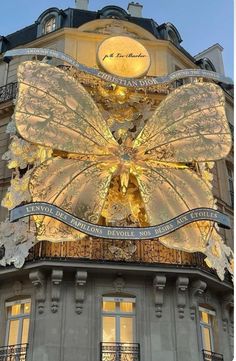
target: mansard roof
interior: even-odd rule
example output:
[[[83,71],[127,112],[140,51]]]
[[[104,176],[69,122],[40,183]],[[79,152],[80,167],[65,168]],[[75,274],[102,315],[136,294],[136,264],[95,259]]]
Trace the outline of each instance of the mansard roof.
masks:
[[[43,23],[52,16],[56,16],[56,27],[54,31],[67,27],[68,28],[77,28],[84,24],[97,19],[105,19],[114,18],[133,23],[148,31],[158,39],[171,41],[174,45],[186,55],[191,61],[195,62],[195,58],[190,55],[180,44],[182,40],[178,30],[170,23],[166,23],[159,25],[152,19],[140,17],[133,17],[125,10],[118,6],[112,5],[103,7],[101,10],[95,11],[85,10],[70,8],[63,10],[61,10],[55,7],[45,10],[38,18],[35,23],[9,35],[0,37],[0,53],[31,42],[42,36],[45,36],[43,32]]]

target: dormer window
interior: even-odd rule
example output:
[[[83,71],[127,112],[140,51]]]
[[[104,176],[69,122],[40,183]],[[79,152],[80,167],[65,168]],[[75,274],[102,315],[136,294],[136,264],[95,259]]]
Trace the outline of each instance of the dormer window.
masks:
[[[199,65],[200,68],[203,69],[210,71],[212,71],[216,72],[216,69],[214,65],[211,61],[210,59],[205,57],[206,58],[202,58],[196,61],[196,64]]]
[[[175,32],[171,29],[169,30],[168,31],[168,36],[169,40],[173,42],[173,43],[177,45],[178,43],[179,45],[179,40]]]
[[[113,6],[106,6],[100,10],[98,12],[99,18],[104,19],[117,19],[124,20],[128,19],[129,16],[127,12],[123,9],[117,6]]]
[[[170,41],[178,47],[180,46],[180,44],[182,41],[181,37],[178,31],[175,26],[171,23],[165,23],[159,26],[158,26],[157,30],[159,31],[161,38],[161,39]]]
[[[65,12],[62,10],[57,9],[59,8],[49,8],[40,15],[36,22],[37,26],[37,37],[48,34],[56,30],[60,29],[63,25],[64,20],[66,16]]]
[[[47,34],[55,30],[56,28],[56,19],[54,16],[52,17],[45,22],[44,27],[44,34]]]

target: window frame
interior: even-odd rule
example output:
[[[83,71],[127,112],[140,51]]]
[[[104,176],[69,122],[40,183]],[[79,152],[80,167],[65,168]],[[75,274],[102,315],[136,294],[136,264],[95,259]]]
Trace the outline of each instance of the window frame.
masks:
[[[52,15],[48,17],[44,20],[43,25],[43,35],[46,35],[51,33],[57,29],[57,20],[55,15]],[[52,26],[50,31],[46,31],[47,24],[48,24],[52,21],[53,21]]]
[[[200,337],[200,341],[201,349],[204,350],[212,352],[215,352],[215,344],[214,331],[212,321],[210,316],[209,320],[210,318],[210,323],[207,323],[202,320],[201,319],[200,312],[204,312],[208,314],[208,315],[216,318],[216,311],[213,310],[213,309],[198,305],[198,317],[199,323]],[[209,331],[210,336],[211,350],[207,350],[204,346],[203,334],[202,330],[206,327]]]
[[[101,340],[102,344],[107,342],[103,340],[103,317],[113,317],[115,320],[115,339],[114,343],[121,343],[126,344],[130,344],[127,342],[121,342],[121,319],[124,318],[131,318],[133,322],[132,321],[133,329],[133,337],[132,344],[137,342],[136,321],[136,311],[137,307],[136,298],[135,296],[118,296],[120,295],[108,296],[104,295],[103,297],[102,295],[101,306]],[[121,301],[122,302],[129,302],[134,304],[133,311],[131,312],[127,312],[121,311],[120,306]],[[115,302],[116,306],[115,307],[115,311],[104,311],[103,308],[103,303],[104,301],[111,302]],[[111,342],[107,341],[109,342],[108,343],[112,343],[114,342]],[[118,306],[119,303],[119,308]]]
[[[28,298],[23,298],[12,301],[7,301],[5,302],[6,322],[5,341],[5,345],[10,347],[9,341],[10,327],[11,321],[18,320],[19,320],[17,339],[16,345],[22,344],[23,324],[25,319],[29,319],[29,324],[27,342],[28,343],[30,332],[30,325],[32,309],[32,302],[31,298],[26,297]],[[17,304],[21,304],[21,313],[12,316],[9,311],[9,308]],[[23,305],[28,304],[26,303],[30,303],[30,312],[28,313],[23,313],[22,311]]]
[[[227,172],[227,179],[228,187],[229,199],[230,207],[234,208],[234,170],[233,165],[232,165],[228,163],[226,164]]]

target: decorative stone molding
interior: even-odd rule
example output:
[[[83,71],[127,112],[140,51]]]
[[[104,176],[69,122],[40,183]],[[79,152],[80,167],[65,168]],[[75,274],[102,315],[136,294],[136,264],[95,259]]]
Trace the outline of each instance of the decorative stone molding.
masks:
[[[63,276],[63,271],[61,270],[52,270],[51,279],[51,310],[54,314],[55,313],[58,311],[60,298],[61,290],[61,284]]]
[[[190,288],[190,316],[193,321],[195,318],[196,309],[198,306],[198,297],[202,295],[203,295],[204,291],[206,290],[207,286],[206,282],[200,280],[196,280],[198,281],[193,282]]]
[[[231,322],[231,317],[234,305],[233,293],[232,295],[231,293],[226,295],[223,298],[223,300],[221,305],[222,311],[222,313],[223,329],[226,333],[228,327],[227,327]]]
[[[77,314],[81,314],[83,309],[83,305],[85,298],[85,287],[87,280],[87,271],[79,271],[79,269],[76,273],[75,278],[75,309]]]
[[[213,301],[214,303],[214,298],[213,298],[211,293],[208,289],[204,294],[204,303],[211,305],[212,305]]]
[[[158,318],[162,317],[162,308],[164,301],[164,290],[166,283],[166,276],[162,275],[156,275],[153,282],[154,291],[155,305],[155,311],[156,315]]]
[[[229,337],[230,342],[230,346],[232,359],[234,358],[234,306],[232,306],[230,310],[231,311],[229,315],[230,316],[229,323],[229,333],[230,339]]]
[[[19,281],[15,281],[12,288],[14,292],[15,296],[20,296],[22,293],[23,287],[23,283]]]
[[[34,271],[29,274],[29,277],[32,283],[36,290],[36,298],[38,310],[39,314],[42,314],[44,311],[44,307],[46,296],[46,284],[44,276],[42,272],[40,271]]]
[[[176,291],[177,307],[179,315],[179,318],[182,319],[184,318],[184,310],[186,306],[187,298],[187,291],[189,283],[189,278],[185,277],[178,277],[176,281]]]
[[[122,278],[124,277],[118,276],[113,282],[114,287],[116,291],[116,292],[120,292],[124,290],[125,284],[125,280]]]

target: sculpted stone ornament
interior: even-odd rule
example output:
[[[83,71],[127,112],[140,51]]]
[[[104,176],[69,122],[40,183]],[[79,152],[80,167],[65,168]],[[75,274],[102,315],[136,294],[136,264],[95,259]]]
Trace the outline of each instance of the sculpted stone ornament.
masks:
[[[176,281],[176,292],[177,306],[179,317],[180,319],[184,318],[184,313],[187,301],[187,293],[189,282],[189,278],[185,277],[178,277]]]
[[[196,83],[184,85],[175,90],[164,99],[145,123],[139,134],[133,139],[123,137],[123,143],[119,143],[112,133],[99,108],[85,88],[65,72],[53,66],[35,61],[28,61],[20,64],[18,71],[18,90],[14,118],[18,134],[31,145],[40,148],[44,155],[39,156],[33,166],[28,182],[28,189],[32,202],[44,202],[55,206],[83,220],[96,225],[100,223],[103,209],[113,179],[118,177],[120,194],[125,198],[131,185],[135,186],[140,196],[143,212],[138,221],[139,226],[156,226],[197,208],[216,208],[209,181],[205,179],[207,172],[202,173],[198,164],[215,161],[226,156],[231,149],[231,133],[226,119],[224,95],[220,87],[213,83]],[[192,252],[206,252],[210,239],[217,240],[221,239],[214,226],[215,222],[207,220],[198,220],[159,238],[160,242],[167,247]],[[35,223],[37,240],[61,241],[70,240],[74,241],[86,235],[63,223],[64,213],[60,220],[41,214],[31,216]],[[220,265],[223,257],[232,257],[228,252],[217,260]]]
[[[0,247],[4,247],[4,251],[3,256],[0,260],[0,266],[4,266],[12,264],[17,268],[21,268],[24,264],[25,260],[29,253],[29,249],[36,243],[36,238],[35,234],[29,231],[29,225],[27,221],[20,220],[16,223],[11,223],[7,221],[0,223]]]
[[[164,302],[164,292],[166,284],[166,276],[161,274],[159,274],[155,276],[153,282],[154,297],[155,309],[156,317],[161,318],[162,316],[162,310]]]
[[[217,239],[213,238],[210,239],[206,249],[204,253],[208,257],[204,260],[210,268],[214,268],[216,270],[219,277],[222,281],[224,278],[226,268],[233,276],[233,252],[230,247],[224,244],[220,237],[217,237]]]
[[[75,276],[75,312],[79,315],[82,313],[85,299],[85,291],[87,280],[88,275],[87,271],[79,270],[77,270]]]

